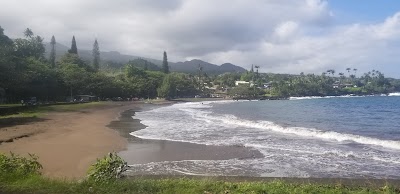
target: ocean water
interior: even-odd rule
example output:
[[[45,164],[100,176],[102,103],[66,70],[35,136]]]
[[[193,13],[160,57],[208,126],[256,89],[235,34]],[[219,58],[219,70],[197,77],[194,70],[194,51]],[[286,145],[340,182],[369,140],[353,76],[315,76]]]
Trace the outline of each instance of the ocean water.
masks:
[[[221,160],[194,160],[159,162],[133,165],[135,169],[140,169],[141,173],[164,174],[177,174],[247,176],[284,177],[330,177],[353,178],[400,178],[400,96],[380,96],[376,97],[295,98],[290,100],[274,101],[227,101],[183,103],[142,112],[138,112],[134,117],[140,120],[148,128],[130,133],[131,135],[146,139],[170,140],[210,145],[243,146],[260,151],[264,157],[256,158]]]

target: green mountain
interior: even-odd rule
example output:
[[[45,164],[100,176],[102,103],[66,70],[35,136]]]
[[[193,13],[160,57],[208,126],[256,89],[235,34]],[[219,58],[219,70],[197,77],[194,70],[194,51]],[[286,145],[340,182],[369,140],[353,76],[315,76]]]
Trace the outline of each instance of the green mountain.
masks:
[[[171,71],[183,72],[188,73],[195,73],[199,70],[199,66],[202,67],[202,71],[208,74],[220,74],[228,72],[243,72],[247,71],[243,68],[229,63],[225,63],[221,65],[220,66],[203,61],[202,60],[194,59],[194,60],[182,62],[178,62],[173,64],[170,64],[170,67]]]
[[[161,71],[161,67],[145,59],[139,58],[137,59],[135,59],[128,62],[128,64],[132,64],[136,67],[149,70],[156,71]]]
[[[200,65],[205,73],[210,74],[220,74],[228,72],[242,72],[247,71],[243,68],[229,63],[225,63],[221,65],[217,65],[206,62],[198,59],[194,59],[194,60],[182,62],[169,62],[170,70],[173,72],[197,73]],[[149,70],[159,70],[162,64],[162,60],[153,59],[130,55],[125,55],[120,53],[116,51],[111,51],[107,52],[100,52],[101,64],[102,67],[113,68],[117,69],[121,68],[126,64],[131,61],[135,62],[138,67],[144,67],[145,61],[149,62],[147,65]],[[56,46],[56,60],[60,59],[67,52],[70,47],[57,43]],[[90,64],[92,60],[92,50],[78,50],[78,53],[81,58]],[[50,43],[45,43],[46,53],[45,55],[48,59],[50,48]],[[162,52],[159,57],[162,58]]]

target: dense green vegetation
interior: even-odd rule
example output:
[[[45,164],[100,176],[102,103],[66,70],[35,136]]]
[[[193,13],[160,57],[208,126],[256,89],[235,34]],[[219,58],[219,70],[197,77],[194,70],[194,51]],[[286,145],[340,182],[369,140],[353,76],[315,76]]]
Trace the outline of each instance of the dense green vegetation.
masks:
[[[89,172],[89,178],[80,181],[70,180],[54,180],[42,177],[40,174],[41,165],[37,162],[37,158],[33,156],[26,158],[14,155],[8,156],[0,153],[0,192],[11,193],[152,193],[197,193],[201,194],[208,193],[274,193],[278,194],[291,193],[354,193],[360,194],[363,193],[399,193],[399,188],[393,187],[386,184],[382,185],[371,184],[368,186],[351,186],[338,183],[325,184],[309,183],[291,183],[279,180],[264,182],[255,182],[237,182],[223,181],[211,178],[200,178],[196,179],[182,178],[140,178],[116,179],[118,172],[113,171],[125,163],[115,155],[109,155],[97,161]],[[98,177],[108,177],[99,179]]]
[[[355,95],[362,95],[385,94],[392,92],[400,91],[400,80],[385,78],[383,73],[375,70],[366,73],[359,77],[357,77],[349,72],[349,76],[345,76],[344,73],[340,73],[340,77],[334,77],[334,70],[328,70],[329,74],[325,73],[325,72],[320,75],[302,73],[299,75],[260,73],[251,70],[240,75],[240,74],[229,73],[220,75],[214,80],[214,84],[217,84],[221,87],[230,87],[234,86],[234,80],[239,80],[246,81],[252,84],[248,84],[249,89],[242,87],[233,89],[230,93],[233,95],[256,96],[264,95],[265,96],[285,97],[296,96],[333,96],[354,94]],[[256,89],[251,89],[250,85],[252,85]]]
[[[120,157],[115,153],[108,153],[110,154],[101,159],[98,159],[96,163],[91,166],[88,172],[88,181],[100,183],[109,182],[114,181],[123,176],[123,172],[125,172],[126,171],[128,167],[126,162]]]
[[[126,65],[120,68],[106,67],[100,67],[100,47],[98,41],[94,41],[92,54],[94,58],[90,62],[80,59],[75,37],[72,38],[71,48],[56,62],[55,49],[56,41],[55,36],[51,37],[49,56],[44,56],[45,50],[42,37],[34,35],[31,29],[24,30],[25,38],[11,39],[4,34],[4,30],[0,26],[0,103],[17,103],[26,98],[35,97],[41,102],[64,101],[70,101],[77,95],[91,95],[106,99],[149,98],[160,97],[164,98],[191,97],[198,95],[205,97],[215,93],[241,98],[253,98],[274,97],[285,98],[291,96],[326,96],[351,94],[362,95],[387,93],[400,90],[400,80],[384,78],[383,73],[373,70],[358,77],[356,75],[357,69],[346,68],[347,76],[343,73],[338,73],[339,77],[335,76],[335,70],[331,69],[319,75],[302,73],[298,75],[259,73],[259,66],[252,66],[251,70],[243,73],[226,73],[219,75],[207,74],[199,63],[197,73],[190,74],[171,72],[168,65],[167,52],[163,53],[162,67],[143,59],[130,60]],[[250,82],[247,86],[236,87],[235,82],[239,80]]]
[[[55,37],[53,36],[51,40],[52,47],[49,57],[44,56],[45,50],[43,43],[43,39],[39,36],[35,36],[31,29],[26,30],[24,39],[20,38],[12,40],[4,34],[4,30],[0,26],[0,43],[1,47],[0,54],[0,102],[16,103],[23,99],[34,96],[41,101],[61,101],[72,100],[74,96],[79,94],[94,95],[103,99],[121,97],[117,99],[135,98],[156,98],[159,93],[161,97],[173,98],[177,95],[182,96],[193,96],[197,94],[195,79],[185,74],[175,73],[168,74],[169,72],[166,52],[164,52],[164,59],[162,72],[155,68],[153,64],[144,60],[136,60],[129,62],[120,72],[99,69],[100,59],[99,44],[96,39],[93,46],[93,60],[91,63],[81,59],[78,54],[77,43],[74,36],[72,40],[71,49],[59,60],[55,63]],[[163,83],[164,79],[168,83]]]

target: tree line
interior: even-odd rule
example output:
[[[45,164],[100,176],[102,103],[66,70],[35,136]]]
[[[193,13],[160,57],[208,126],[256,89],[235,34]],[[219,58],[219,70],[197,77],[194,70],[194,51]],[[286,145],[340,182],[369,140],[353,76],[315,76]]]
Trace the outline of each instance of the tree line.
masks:
[[[56,62],[56,38],[52,35],[50,44],[51,48],[48,56],[45,56],[45,48],[43,42],[43,38],[34,34],[32,30],[28,28],[24,31],[24,38],[18,38],[13,40],[4,34],[4,29],[0,27],[0,98],[5,102],[18,102],[22,99],[29,97],[36,97],[42,101],[60,101],[71,100],[75,95],[84,94],[97,96],[101,98],[113,98],[117,97],[128,98],[153,98],[158,97],[169,98],[173,98],[177,96],[194,96],[199,92],[196,88],[197,83],[194,77],[186,74],[178,73],[170,73],[168,64],[167,53],[163,52],[163,62],[161,71],[138,67],[135,61],[128,63],[121,72],[115,73],[104,71],[100,68],[100,50],[98,40],[94,41],[92,53],[94,59],[90,62],[82,60],[79,56],[75,35],[72,37],[71,48]]]
[[[60,101],[71,100],[77,95],[83,94],[96,96],[103,99],[112,98],[157,98],[193,97],[197,95],[206,96],[211,93],[216,92],[227,93],[231,96],[243,96],[251,98],[274,97],[285,98],[291,96],[325,96],[350,94],[361,95],[387,93],[400,90],[400,80],[387,78],[379,71],[373,70],[357,77],[357,69],[346,68],[347,74],[341,73],[335,76],[336,71],[332,69],[327,70],[319,75],[302,73],[298,75],[263,73],[259,73],[260,66],[252,66],[250,70],[243,73],[226,73],[219,75],[208,75],[203,72],[203,68],[199,64],[198,72],[193,74],[170,72],[168,62],[167,53],[163,51],[163,61],[160,67],[144,59],[137,59],[130,61],[122,68],[117,71],[112,71],[106,67],[100,67],[101,62],[99,42],[95,39],[93,45],[91,61],[84,61],[79,56],[77,44],[75,36],[72,37],[71,48],[56,62],[56,38],[51,36],[49,56],[45,56],[45,49],[42,37],[34,34],[32,30],[28,28],[23,32],[24,38],[11,39],[4,34],[4,30],[0,26],[0,102],[18,102],[22,99],[35,96],[42,101]],[[234,83],[239,80],[251,82],[251,85],[236,86]]]
[[[323,96],[354,95],[362,95],[385,94],[400,91],[400,80],[391,78],[386,78],[383,73],[377,70],[369,71],[358,77],[356,76],[358,69],[354,68],[346,68],[347,74],[343,73],[339,73],[337,77],[335,74],[336,70],[330,69],[318,75],[314,74],[308,74],[300,73],[300,75],[282,74],[262,73],[255,72],[252,67],[250,70],[242,74],[228,73],[219,76],[213,82],[223,87],[234,87],[235,80],[239,80],[251,82],[253,86],[240,86],[230,91],[231,95],[235,95],[260,98],[265,97],[270,97],[285,98],[295,96]]]

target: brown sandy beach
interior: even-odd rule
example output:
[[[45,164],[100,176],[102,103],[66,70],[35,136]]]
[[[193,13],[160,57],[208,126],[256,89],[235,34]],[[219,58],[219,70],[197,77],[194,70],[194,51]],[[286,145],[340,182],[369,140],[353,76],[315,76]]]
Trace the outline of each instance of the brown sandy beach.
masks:
[[[210,146],[179,142],[140,139],[130,135],[132,131],[141,129],[146,126],[141,124],[139,120],[131,118],[137,112],[172,103],[163,101],[158,104],[146,104],[142,102],[108,102],[99,106],[72,112],[50,112],[42,116],[22,122],[17,122],[7,125],[0,124],[0,152],[6,153],[10,151],[22,155],[33,153],[39,156],[39,161],[44,166],[43,173],[46,177],[59,178],[73,178],[78,179],[84,177],[90,165],[94,163],[97,159],[112,151],[116,151],[130,164],[140,164],[152,162],[184,160],[225,160],[235,158],[252,158],[263,157],[260,152],[245,147],[227,146]],[[379,185],[386,183],[396,185],[400,184],[398,180],[357,179],[315,178],[279,178],[277,179],[298,183],[336,183],[356,185],[374,184]],[[210,179],[234,181],[270,181],[278,178],[256,177],[213,177]],[[204,178],[197,176],[139,175],[140,177],[157,178],[173,177]]]
[[[23,155],[27,155],[27,153],[33,153],[39,156],[39,160],[43,167],[43,174],[48,177],[71,178],[82,178],[86,173],[89,166],[99,158],[110,152],[124,150],[128,142],[116,132],[106,126],[112,120],[117,119],[120,112],[139,105],[135,103],[127,102],[122,103],[110,102],[102,105],[76,112],[50,112],[30,122],[17,122],[10,125],[0,126],[0,152],[12,152]],[[11,140],[13,142],[4,142]]]
[[[131,119],[135,111],[149,109],[170,104],[176,102],[160,101],[158,103],[152,104],[146,104],[142,102],[108,102],[99,106],[72,112],[50,112],[38,118],[31,118],[27,120],[19,121],[6,125],[0,123],[0,152],[6,153],[11,152],[22,155],[26,155],[30,153],[36,154],[39,158],[39,162],[43,165],[43,174],[48,177],[67,178],[81,178],[85,176],[90,165],[94,163],[97,159],[112,151],[123,151],[119,153],[129,164],[134,164],[163,161],[196,159],[199,160],[219,160],[237,158],[260,157],[262,156],[259,152],[242,147],[210,146],[178,142],[150,140],[146,140],[133,137],[129,133],[135,130],[139,130],[144,127],[139,120]]]

